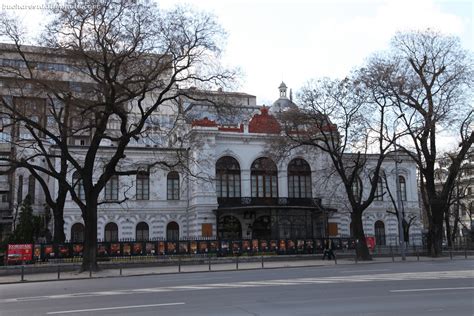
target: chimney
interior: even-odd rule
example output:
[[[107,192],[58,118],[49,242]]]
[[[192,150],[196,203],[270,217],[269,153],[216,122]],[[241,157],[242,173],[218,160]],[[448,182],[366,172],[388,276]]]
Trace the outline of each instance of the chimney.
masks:
[[[290,87],[290,101],[292,101],[292,90]]]

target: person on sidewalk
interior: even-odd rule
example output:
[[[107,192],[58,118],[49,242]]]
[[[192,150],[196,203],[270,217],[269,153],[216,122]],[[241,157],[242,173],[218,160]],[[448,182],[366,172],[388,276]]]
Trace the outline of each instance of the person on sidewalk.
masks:
[[[334,250],[334,246],[333,242],[329,239],[327,239],[324,244],[323,256],[322,260],[325,260],[326,256],[328,257],[328,260],[334,260],[335,258]]]

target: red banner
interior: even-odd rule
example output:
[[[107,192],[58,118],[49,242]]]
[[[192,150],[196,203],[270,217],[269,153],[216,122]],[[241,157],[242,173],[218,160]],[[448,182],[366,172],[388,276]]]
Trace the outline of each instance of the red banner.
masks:
[[[8,244],[7,258],[7,262],[9,263],[32,261],[33,257],[32,258],[33,253],[32,251],[33,245],[31,244]]]

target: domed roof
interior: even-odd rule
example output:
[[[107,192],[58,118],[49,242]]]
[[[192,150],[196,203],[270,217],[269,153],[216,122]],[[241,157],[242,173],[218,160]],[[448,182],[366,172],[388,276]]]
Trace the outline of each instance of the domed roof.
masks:
[[[285,97],[281,97],[275,101],[271,107],[270,111],[273,113],[276,113],[284,111],[290,109],[297,108],[297,105],[289,99]]]
[[[292,100],[288,98],[286,93],[287,89],[286,83],[282,82],[279,87],[280,97],[280,98],[276,100],[273,104],[270,109],[270,112],[275,113],[285,111],[292,108],[296,108],[297,106],[296,104],[292,102]],[[290,94],[291,96],[291,92],[290,90]]]

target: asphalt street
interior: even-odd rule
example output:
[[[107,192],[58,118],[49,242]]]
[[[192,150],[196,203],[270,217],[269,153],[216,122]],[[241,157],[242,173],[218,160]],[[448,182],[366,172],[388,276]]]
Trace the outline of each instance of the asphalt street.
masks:
[[[440,260],[429,262],[417,262],[368,264],[238,271],[125,277],[0,285],[0,315],[191,315],[474,315],[474,260]]]

